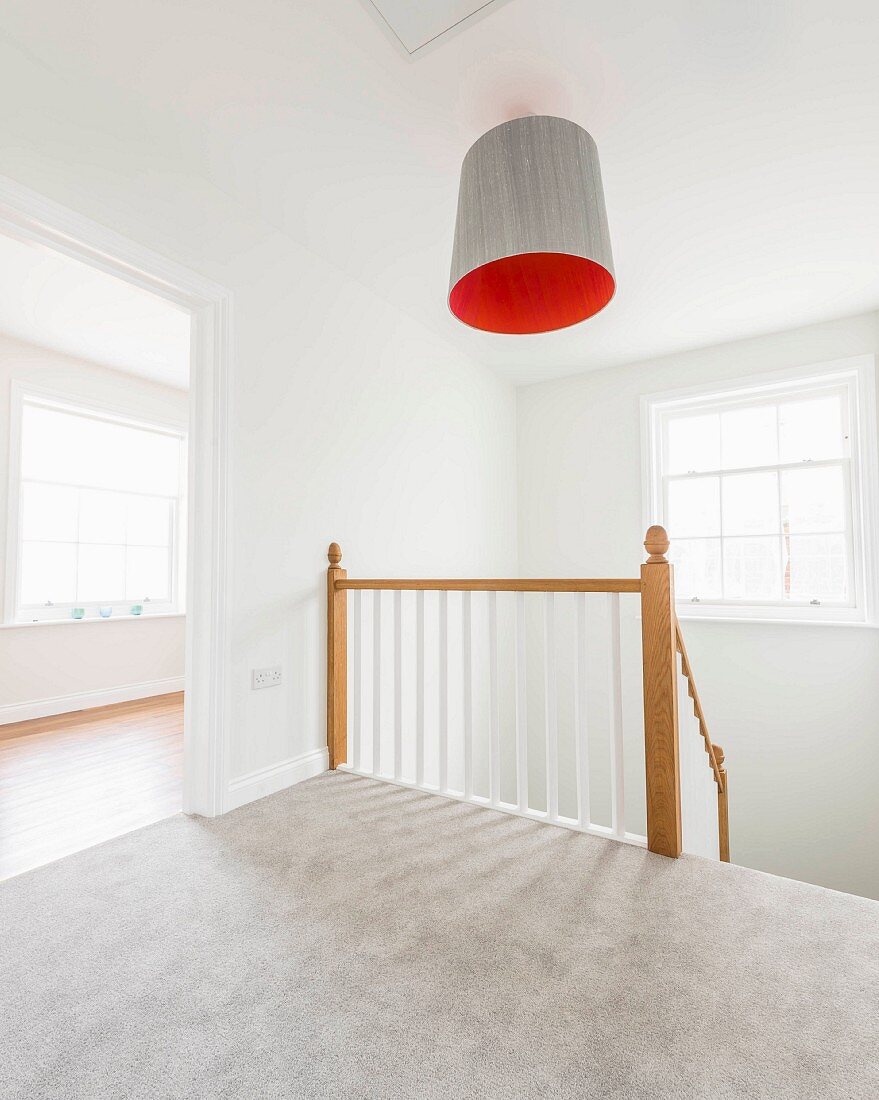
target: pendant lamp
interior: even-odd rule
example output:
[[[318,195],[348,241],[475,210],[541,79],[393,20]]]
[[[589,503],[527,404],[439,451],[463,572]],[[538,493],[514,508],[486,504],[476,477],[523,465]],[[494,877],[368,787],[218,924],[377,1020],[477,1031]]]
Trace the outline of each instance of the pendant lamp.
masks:
[[[468,151],[462,167],[448,302],[453,315],[469,326],[490,332],[514,334],[541,333],[568,327],[595,315],[611,300],[616,287],[596,143],[584,129],[569,120],[551,116],[527,116],[504,123],[485,133]]]

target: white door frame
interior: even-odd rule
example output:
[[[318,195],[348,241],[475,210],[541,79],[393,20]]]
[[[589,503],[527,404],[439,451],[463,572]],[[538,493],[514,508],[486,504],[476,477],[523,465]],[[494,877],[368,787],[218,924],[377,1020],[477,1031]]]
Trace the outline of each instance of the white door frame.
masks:
[[[211,816],[224,812],[228,785],[228,644],[226,627],[228,496],[228,395],[231,360],[232,294],[225,288],[6,177],[0,176],[0,232],[40,243],[155,294],[190,311],[192,320],[188,474],[189,478],[183,812]]]

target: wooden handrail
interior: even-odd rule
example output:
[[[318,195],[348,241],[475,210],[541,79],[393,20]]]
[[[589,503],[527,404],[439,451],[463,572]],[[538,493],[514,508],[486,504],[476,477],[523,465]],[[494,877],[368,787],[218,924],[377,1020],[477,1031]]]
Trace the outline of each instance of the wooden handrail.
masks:
[[[705,751],[708,755],[715,780],[719,788],[723,788],[723,777],[715,753],[715,749],[710,737],[703,709],[693,675],[679,621],[676,620],[676,647],[681,656],[682,670],[688,684],[688,693],[693,702],[694,713],[698,721],[701,734],[703,738]]]
[[[336,590],[380,590],[466,591],[531,592],[640,593],[643,587],[639,579],[587,579],[565,578],[552,579],[536,578],[534,579],[372,579],[358,580],[340,579],[335,581]]]
[[[681,657],[682,670],[688,685],[688,693],[693,702],[693,707],[717,787],[720,860],[729,863],[728,778],[726,770],[723,766],[725,758],[722,748],[711,741],[700,697],[696,685],[679,621],[675,618],[676,648]]]

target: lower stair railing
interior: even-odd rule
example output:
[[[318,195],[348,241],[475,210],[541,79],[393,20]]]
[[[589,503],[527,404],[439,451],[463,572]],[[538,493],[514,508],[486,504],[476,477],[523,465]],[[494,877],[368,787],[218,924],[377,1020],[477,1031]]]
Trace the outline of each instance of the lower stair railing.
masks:
[[[707,754],[717,799],[717,839],[718,859],[729,863],[728,784],[722,748],[711,741],[702,705],[693,675],[692,669],[679,622],[676,622],[676,645],[681,658],[682,674],[685,680],[687,694],[692,702],[692,708],[704,749]]]
[[[666,556],[670,541],[662,527],[650,527],[644,544],[649,556],[637,579],[351,579],[341,565],[341,549],[333,542],[328,551],[327,737],[329,766],[598,835],[647,846],[650,851],[674,857],[686,851],[728,860],[727,788],[722,751],[711,742],[675,611],[672,567]],[[621,636],[620,598],[640,600],[646,837],[626,828],[626,779],[636,762],[623,727],[624,683]],[[694,714],[681,715],[688,690]],[[543,602],[539,618],[533,601]]]

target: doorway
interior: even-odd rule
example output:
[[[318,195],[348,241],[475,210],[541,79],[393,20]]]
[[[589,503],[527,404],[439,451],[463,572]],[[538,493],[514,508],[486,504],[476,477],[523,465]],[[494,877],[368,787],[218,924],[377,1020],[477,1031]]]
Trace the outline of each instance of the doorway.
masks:
[[[229,783],[225,771],[226,406],[231,300],[226,290],[9,180],[0,180],[0,273],[16,252],[52,278],[15,278],[10,284],[36,293],[36,307],[12,312],[31,323],[31,330],[5,333],[0,303],[0,340],[17,341],[27,352],[11,351],[10,378],[1,379],[8,398],[9,472],[0,646],[17,652],[0,681],[0,795],[0,842],[4,842],[2,810],[30,797],[14,779],[26,772],[43,792],[43,813],[65,806],[52,784],[67,783],[67,823],[65,843],[35,843],[33,857],[0,856],[0,878],[8,865],[24,871],[28,857],[41,863],[178,811],[212,816],[225,810]],[[104,282],[137,309],[115,311],[81,289]],[[188,395],[178,378],[142,377],[167,368],[185,357]],[[126,342],[141,354],[141,366],[111,361]],[[132,644],[149,658],[139,677],[130,675]],[[184,398],[171,413],[155,397],[175,388]],[[80,273],[80,296],[62,293],[71,270]],[[58,356],[67,356],[92,375],[85,385],[78,370],[66,371]],[[73,347],[50,346],[65,322]],[[71,690],[79,661],[87,671],[81,691]],[[28,367],[55,356],[36,382]],[[66,744],[68,769],[50,749]],[[92,773],[76,772],[76,758],[91,763]],[[186,324],[186,345],[180,353],[180,321]]]

